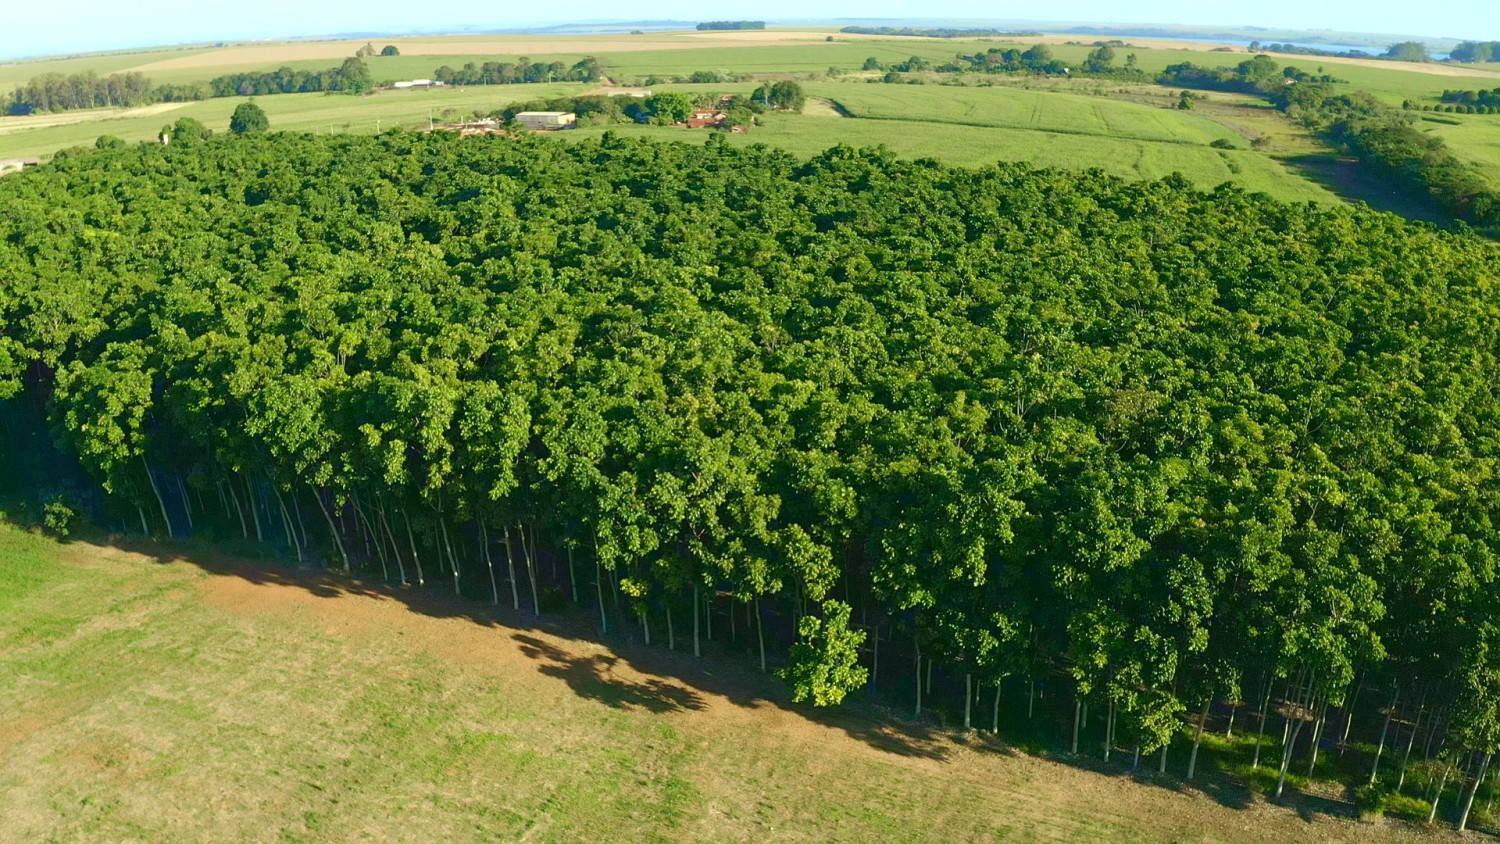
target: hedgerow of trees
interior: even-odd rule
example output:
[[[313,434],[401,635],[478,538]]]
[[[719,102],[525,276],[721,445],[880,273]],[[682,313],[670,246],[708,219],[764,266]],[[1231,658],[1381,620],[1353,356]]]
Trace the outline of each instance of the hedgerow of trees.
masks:
[[[1162,755],[1187,714],[1219,701],[1261,700],[1258,734],[1283,786],[1292,759],[1313,759],[1360,677],[1393,693],[1392,709],[1426,722],[1439,753],[1470,770],[1469,801],[1500,738],[1500,519],[1500,290],[1490,245],[1360,209],[1286,205],[1227,186],[1201,194],[1178,178],[1142,183],[1007,165],[969,171],[839,146],[806,162],[767,147],[693,146],[621,139],[467,141],[443,133],[371,137],[268,134],[81,153],[0,181],[0,393],[45,412],[58,443],[98,481],[100,493],[76,507],[149,533],[235,535],[396,583],[427,584],[533,612],[564,603],[592,606],[607,630],[629,621],[649,639],[699,643],[715,614],[777,664],[798,698],[834,704],[878,670],[922,673],[934,663],[995,691],[1048,687],[1044,706],[1107,713],[1106,746]],[[880,630],[915,659],[893,669],[859,647]]]
[[[445,65],[435,71],[433,78],[446,84],[461,85],[490,85],[565,81],[588,82],[598,81],[601,77],[601,68],[597,59],[593,57],[587,57],[570,66],[561,62],[533,63],[523,56],[518,62],[485,62],[481,64],[470,62],[457,70]]]
[[[319,71],[304,71],[285,66],[273,72],[228,74],[211,79],[209,85],[214,97],[245,96],[260,96],[276,94],[317,92],[327,91],[353,93],[364,93],[373,88],[374,82],[367,64],[359,56],[346,58],[340,66]]]
[[[1489,231],[1500,227],[1500,196],[1475,168],[1453,155],[1442,139],[1414,129],[1411,115],[1383,104],[1364,92],[1341,92],[1333,87],[1334,77],[1305,74],[1292,67],[1281,68],[1269,56],[1257,56],[1232,68],[1201,68],[1188,63],[1169,66],[1158,79],[1161,84],[1191,88],[1236,91],[1264,96],[1294,119],[1337,146],[1343,147],[1408,191],[1422,195],[1457,218]]]
[[[741,20],[739,21],[711,21],[698,23],[696,29],[700,31],[727,30],[763,30],[767,27],[765,21]]]

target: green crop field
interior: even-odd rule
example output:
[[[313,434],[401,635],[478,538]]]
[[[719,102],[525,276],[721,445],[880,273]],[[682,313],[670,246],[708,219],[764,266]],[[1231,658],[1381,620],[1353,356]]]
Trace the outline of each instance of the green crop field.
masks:
[[[862,712],[816,713],[787,705],[781,688],[731,654],[714,650],[703,663],[657,648],[592,641],[569,621],[538,628],[466,603],[243,563],[161,546],[144,555],[81,542],[64,545],[0,524],[0,841],[79,840],[757,840],[1229,840],[1415,839],[1414,828],[1381,820],[1352,821],[1326,816],[1330,800],[1308,797],[1313,824],[1242,789],[1198,793],[1015,752],[978,733],[959,736]]]
[[[1442,138],[1457,156],[1476,165],[1479,171],[1500,187],[1500,115],[1459,115],[1441,114],[1432,116],[1445,121],[1457,121],[1457,125],[1429,120],[1421,120],[1415,125],[1426,132]]]

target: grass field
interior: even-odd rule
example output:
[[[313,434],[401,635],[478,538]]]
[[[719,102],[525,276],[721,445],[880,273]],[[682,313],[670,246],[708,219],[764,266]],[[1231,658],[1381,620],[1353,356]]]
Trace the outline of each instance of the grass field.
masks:
[[[1151,775],[1129,776],[1128,763],[1029,755],[978,733],[954,733],[889,717],[863,706],[821,713],[787,705],[781,687],[715,641],[701,660],[623,639],[596,641],[582,618],[521,619],[480,605],[294,571],[259,568],[198,550],[185,559],[158,545],[141,554],[83,541],[63,545],[0,522],[0,802],[0,841],[165,840],[219,841],[470,840],[978,841],[1004,839],[1131,841],[1327,841],[1432,840],[1435,834],[1381,818],[1355,820],[1339,796],[1301,794],[1290,807],[1274,806],[1217,775],[1200,777],[1203,790]],[[1020,721],[1025,699],[1019,695],[1003,717]],[[1207,745],[1201,769],[1214,765],[1215,746]]]
[[[519,100],[579,93],[586,88],[580,82],[443,89],[384,91],[365,97],[317,94],[299,94],[257,98],[275,130],[293,131],[374,133],[378,124],[381,128],[426,126],[430,114],[441,122],[446,111],[465,116],[477,110],[487,113]],[[195,103],[116,111],[96,121],[67,123],[43,128],[25,128],[28,118],[0,118],[0,159],[41,155],[74,145],[91,145],[99,135],[112,134],[128,141],[153,140],[163,126],[185,116],[195,118],[217,132],[227,132],[232,111],[245,98],[221,98]],[[55,116],[66,119],[72,114],[65,112]]]
[[[931,156],[952,164],[979,165],[1005,160],[1072,169],[1096,168],[1127,178],[1157,178],[1177,171],[1204,188],[1228,181],[1290,201],[1337,202],[1340,195],[1369,199],[1371,192],[1346,190],[1349,173],[1330,174],[1332,152],[1262,104],[1236,95],[1213,94],[1191,113],[1170,109],[1172,92],[1152,85],[1125,85],[1111,80],[1060,80],[996,76],[991,87],[905,86],[823,81],[807,82],[809,94],[838,103],[861,120],[777,118],[736,143],[769,143],[806,156],[836,144],[883,145],[904,156]],[[623,82],[709,70],[770,76],[825,74],[832,67],[856,70],[868,56],[890,63],[915,55],[936,61],[1005,44],[997,41],[850,36],[830,31],[773,30],[735,33],[658,32],[641,35],[469,35],[374,39],[399,45],[402,56],[369,59],[376,80],[430,77],[439,66],[496,60],[575,61],[586,55],[597,55],[611,78]],[[366,98],[287,94],[260,98],[275,130],[371,132],[394,125],[417,126],[433,115],[493,110],[514,102],[587,90],[591,85],[486,86],[463,90],[383,92]],[[0,86],[46,72],[141,70],[159,82],[189,82],[235,71],[328,68],[366,42],[362,40],[239,44],[0,65]],[[0,119],[0,158],[41,156],[109,133],[130,140],[147,140],[179,116],[191,116],[222,132],[239,98],[191,104]],[[1320,67],[1390,102],[1435,98],[1446,88],[1500,87],[1500,72],[1464,67],[1353,62],[1278,55],[1277,59],[1316,71]],[[1500,154],[1500,120],[1469,118],[1459,126],[1423,124],[1480,167],[1494,167]],[[1153,73],[1173,63],[1234,64],[1249,56],[1153,41],[1120,51],[1136,54],[1142,69]],[[1089,47],[1048,36],[1054,54],[1068,62],[1081,62]],[[661,89],[748,92],[755,83],[706,86],[656,86]],[[629,126],[618,130],[693,141],[678,131]],[[1215,139],[1233,142],[1234,151],[1208,148]],[[1318,169],[1288,162],[1320,161]]]
[[[1415,124],[1419,128],[1443,139],[1457,156],[1476,165],[1479,171],[1500,189],[1500,115],[1456,115],[1442,114],[1433,116],[1445,121],[1457,121],[1456,125],[1423,120]]]

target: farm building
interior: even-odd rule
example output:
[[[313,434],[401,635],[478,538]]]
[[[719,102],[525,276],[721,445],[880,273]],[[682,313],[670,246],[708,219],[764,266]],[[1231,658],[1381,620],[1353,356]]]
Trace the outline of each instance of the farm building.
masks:
[[[722,127],[727,120],[727,115],[722,112],[712,111],[694,111],[686,122],[689,129],[704,128],[713,128]]]
[[[399,81],[392,84],[392,87],[396,89],[439,87],[446,85],[444,82],[427,79],[417,79],[408,81]]]
[[[520,112],[515,115],[515,119],[525,128],[535,130],[555,130],[575,127],[576,122],[576,115],[571,112]]]

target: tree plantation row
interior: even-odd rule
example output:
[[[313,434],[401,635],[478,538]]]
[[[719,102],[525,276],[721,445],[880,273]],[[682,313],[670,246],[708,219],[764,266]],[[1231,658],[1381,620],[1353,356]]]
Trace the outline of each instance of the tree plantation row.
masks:
[[[878,667],[859,650],[872,627],[916,645],[919,660],[983,684],[1049,682],[1044,705],[1103,712],[1110,744],[1152,754],[1214,701],[1255,703],[1269,763],[1284,777],[1295,754],[1314,753],[1358,682],[1393,696],[1469,779],[1470,800],[1500,735],[1496,572],[1500,395],[1496,254],[1488,243],[1360,209],[1285,205],[1226,186],[1205,195],[1178,179],[1140,183],[1005,165],[970,171],[839,146],[806,162],[776,150],[621,139],[463,138],[439,134],[368,137],[271,134],[73,154],[0,182],[0,383],[12,401],[45,410],[54,438],[99,484],[97,517],[162,535],[210,526],[404,582],[440,581],[469,596],[541,610],[550,590],[569,583],[578,603],[627,606],[635,622],[677,638],[712,595],[725,596],[762,639],[769,607],[796,620],[783,674],[797,698],[836,704]],[[540,561],[566,561],[554,580]]]

